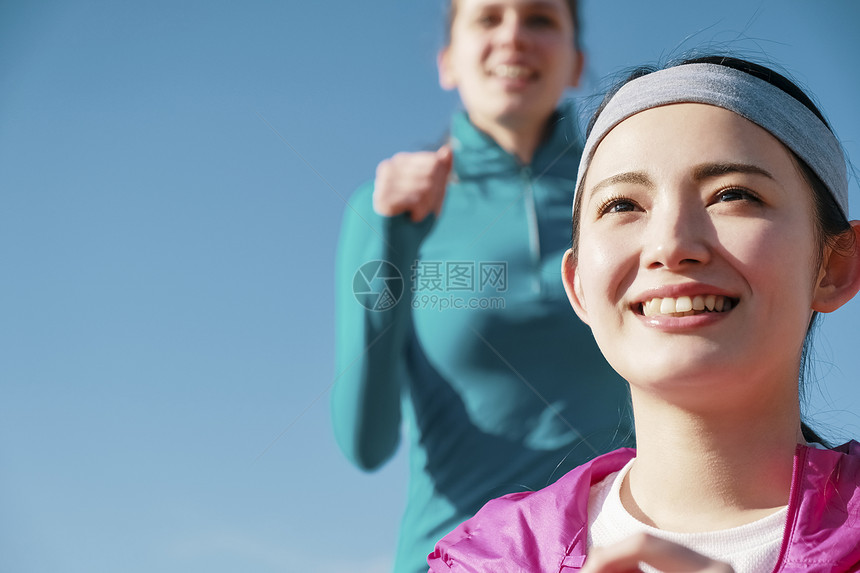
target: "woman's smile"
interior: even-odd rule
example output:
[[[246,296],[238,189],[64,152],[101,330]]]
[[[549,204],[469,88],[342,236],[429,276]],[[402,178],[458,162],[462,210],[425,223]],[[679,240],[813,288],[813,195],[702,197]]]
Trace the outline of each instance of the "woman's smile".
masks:
[[[489,73],[496,77],[521,80],[533,79],[537,78],[537,72],[529,66],[511,63],[512,64],[499,64],[492,67]]]
[[[685,317],[714,312],[719,313],[728,312],[737,305],[737,300],[720,295],[708,294],[710,295],[683,296],[675,298],[670,297],[662,298],[654,298],[638,304],[635,310],[646,317],[664,316],[679,317]]]

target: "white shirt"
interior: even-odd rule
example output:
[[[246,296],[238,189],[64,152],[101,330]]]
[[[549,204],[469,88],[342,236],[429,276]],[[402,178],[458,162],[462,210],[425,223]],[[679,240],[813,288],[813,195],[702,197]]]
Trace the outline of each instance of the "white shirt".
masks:
[[[729,563],[737,573],[769,573],[774,569],[779,555],[787,519],[787,506],[757,521],[733,528],[710,532],[680,533],[661,530],[642,523],[629,514],[621,502],[620,491],[621,485],[634,460],[630,460],[620,471],[608,475],[605,479],[591,487],[588,508],[588,547],[604,547],[623,540],[635,533],[645,532],[654,536],[678,543],[711,558]],[[658,572],[653,568],[640,563],[640,568],[647,573]]]

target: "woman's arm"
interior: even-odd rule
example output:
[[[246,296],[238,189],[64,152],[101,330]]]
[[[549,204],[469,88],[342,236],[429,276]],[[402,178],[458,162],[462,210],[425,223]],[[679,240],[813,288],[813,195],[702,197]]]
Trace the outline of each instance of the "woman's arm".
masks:
[[[332,392],[332,415],[336,439],[346,456],[359,467],[366,470],[376,469],[393,455],[399,442],[401,393],[407,374],[404,358],[412,327],[411,315],[412,267],[418,257],[419,247],[432,225],[441,208],[453,159],[450,147],[445,145],[435,152],[400,153],[379,163],[374,186],[365,186],[355,193],[345,213],[338,250],[336,269],[336,378]],[[390,286],[397,303],[389,307],[391,298],[375,298],[376,292]],[[368,285],[372,293],[361,294]]]
[[[400,407],[401,393],[407,375],[404,358],[407,343],[412,331],[411,308],[412,266],[417,257],[420,244],[433,224],[433,216],[416,225],[405,214],[389,217],[380,215],[372,207],[373,186],[367,185],[356,192],[345,212],[336,260],[336,373],[331,398],[333,426],[336,439],[344,454],[356,465],[365,470],[377,469],[393,455],[399,442],[401,415]],[[387,286],[400,299],[390,308],[385,299],[376,299],[374,294]],[[365,294],[365,279],[369,280],[371,294]]]

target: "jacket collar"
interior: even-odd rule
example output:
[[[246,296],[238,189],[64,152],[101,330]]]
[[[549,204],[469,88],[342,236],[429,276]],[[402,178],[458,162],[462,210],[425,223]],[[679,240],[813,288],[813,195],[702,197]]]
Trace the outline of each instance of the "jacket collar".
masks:
[[[794,473],[789,504],[788,520],[777,571],[857,571],[860,562],[860,446],[855,440],[841,446],[828,450],[799,445],[796,450]]]
[[[517,172],[527,166],[521,164],[517,158],[500,147],[490,136],[473,125],[465,111],[460,111],[452,118],[450,142],[454,151],[454,172],[460,180]],[[578,125],[578,119],[572,102],[566,101],[552,115],[547,137],[538,147],[529,167],[535,176],[549,174],[574,179],[577,171],[582,147],[582,139]]]
[[[796,447],[786,529],[776,571],[783,572],[858,571],[860,564],[860,543],[856,542],[860,534],[860,443],[852,441],[832,449],[822,449],[801,445]],[[576,522],[582,525],[575,533],[559,568],[562,573],[578,570],[584,562],[587,550],[587,503],[590,486],[623,467],[636,453],[632,450],[618,450],[599,457],[569,473],[560,480],[573,480],[573,490],[587,493],[574,497],[572,505]]]

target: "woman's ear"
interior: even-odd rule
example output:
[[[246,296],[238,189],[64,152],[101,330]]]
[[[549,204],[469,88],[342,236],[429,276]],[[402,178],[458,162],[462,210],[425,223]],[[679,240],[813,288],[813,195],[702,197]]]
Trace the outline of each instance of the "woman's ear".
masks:
[[[819,312],[828,313],[834,311],[848,302],[860,291],[860,221],[850,221],[851,230],[844,233],[839,239],[837,248],[827,247],[814,292],[813,305],[812,309]]]
[[[455,71],[450,56],[450,45],[449,45],[439,51],[437,55],[437,64],[439,79],[439,83],[442,88],[446,90],[452,90],[457,88],[457,83]]]
[[[577,273],[577,269],[572,250],[568,249],[563,257],[561,270],[564,287],[570,302],[577,315],[584,323],[588,324],[587,313],[584,298],[581,291],[581,285]]]

